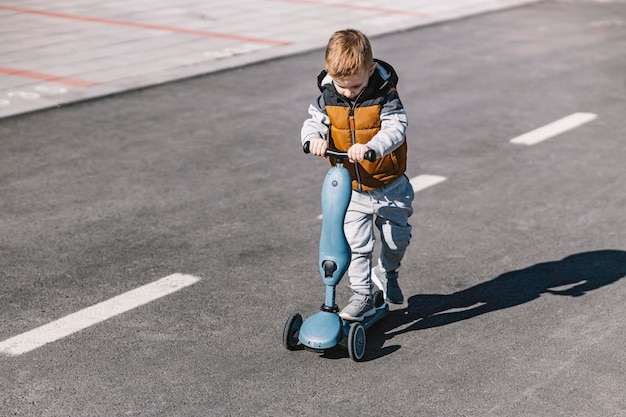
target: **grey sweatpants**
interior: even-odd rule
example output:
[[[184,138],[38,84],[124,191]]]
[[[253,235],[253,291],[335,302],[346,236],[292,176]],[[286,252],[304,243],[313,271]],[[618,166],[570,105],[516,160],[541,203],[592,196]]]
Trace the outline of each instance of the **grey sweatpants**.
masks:
[[[383,271],[393,271],[399,268],[410,241],[412,227],[407,222],[413,211],[412,206],[414,195],[413,189],[407,177],[403,176],[376,190],[359,192],[353,190],[350,203],[344,220],[344,231],[352,252],[351,263],[348,269],[348,275],[352,291],[364,294],[371,294],[371,277],[372,259],[375,241],[374,223],[379,231],[382,244],[378,264]]]

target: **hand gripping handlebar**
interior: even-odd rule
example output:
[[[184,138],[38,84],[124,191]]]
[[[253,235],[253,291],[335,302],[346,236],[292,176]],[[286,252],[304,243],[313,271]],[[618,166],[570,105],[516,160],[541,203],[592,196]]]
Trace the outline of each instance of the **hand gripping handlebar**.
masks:
[[[325,156],[329,156],[344,159],[348,158],[347,152],[340,152],[336,150],[331,149],[327,149]],[[377,159],[375,151],[370,150],[365,153],[364,159],[373,162]],[[303,146],[303,150],[306,154],[310,153],[310,142],[306,141]]]

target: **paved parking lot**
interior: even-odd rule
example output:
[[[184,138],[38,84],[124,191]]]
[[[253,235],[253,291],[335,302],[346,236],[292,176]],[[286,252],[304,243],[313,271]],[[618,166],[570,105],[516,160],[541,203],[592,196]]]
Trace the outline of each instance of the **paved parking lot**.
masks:
[[[281,343],[284,322],[296,310],[306,317],[318,311],[324,295],[317,267],[321,182],[329,165],[302,153],[298,134],[309,103],[317,94],[315,77],[323,65],[323,52],[317,49],[256,64],[48,110],[0,119],[0,305],[0,415],[33,416],[361,416],[618,417],[626,415],[624,296],[626,292],[626,172],[624,168],[626,2],[569,0],[541,2],[373,38],[374,55],[394,64],[400,76],[399,93],[410,117],[408,169],[416,192],[413,239],[400,273],[406,301],[368,331],[365,362],[353,363],[342,348],[320,355],[305,350],[287,351]],[[350,292],[342,283],[338,291],[338,304],[345,304]],[[67,73],[69,79],[95,81],[91,76]],[[57,9],[56,13],[88,15],[85,11]],[[150,23],[177,28],[175,20]],[[119,14],[97,14],[93,15],[122,20]],[[19,7],[35,8],[35,2],[21,2]],[[214,61],[246,57],[244,53]],[[36,15],[19,13],[25,21]],[[2,80],[26,78],[2,75]]]

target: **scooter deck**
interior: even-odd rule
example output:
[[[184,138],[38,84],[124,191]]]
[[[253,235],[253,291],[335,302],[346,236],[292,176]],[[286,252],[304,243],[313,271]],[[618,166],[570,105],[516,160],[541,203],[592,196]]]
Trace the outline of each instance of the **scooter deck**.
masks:
[[[344,335],[338,345],[347,346],[347,336],[349,333],[350,326],[354,323],[358,323],[366,330],[383,318],[389,314],[389,308],[387,303],[383,303],[381,306],[377,307],[374,315],[364,318],[364,320],[359,322],[351,321],[346,320],[342,319],[343,329],[343,335]]]
[[[366,330],[378,321],[388,315],[389,311],[388,303],[383,303],[380,307],[376,308],[376,313],[370,317],[364,318],[364,320],[360,322],[364,329]],[[347,322],[349,326],[353,322]]]

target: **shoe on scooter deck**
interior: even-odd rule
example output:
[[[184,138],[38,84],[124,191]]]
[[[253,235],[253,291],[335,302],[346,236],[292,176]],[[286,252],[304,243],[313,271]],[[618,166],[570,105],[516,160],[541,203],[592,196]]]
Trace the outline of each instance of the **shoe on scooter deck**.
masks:
[[[380,307],[377,307],[374,315],[364,318],[360,323],[364,328],[366,330],[379,320],[385,317],[389,312],[389,308],[387,303],[383,303]],[[350,323],[352,322],[347,322]]]
[[[343,332],[344,336],[339,343],[340,345],[344,346],[347,344],[346,339],[349,332],[349,329],[352,324],[356,323],[360,324],[365,331],[381,319],[389,314],[389,307],[387,303],[384,303],[377,308],[374,314],[368,317],[366,317],[361,321],[356,321],[341,319],[343,326],[344,331]]]
[[[347,321],[342,319],[343,327],[342,332],[344,336],[340,341],[339,344],[347,349],[349,357],[353,360],[359,362],[364,360],[366,351],[366,330],[389,313],[388,304],[384,303],[377,307],[375,313],[371,316],[365,318],[361,321]]]
[[[386,316],[389,312],[389,307],[387,302],[385,302],[383,292],[380,290],[376,290],[373,294],[374,304],[376,311],[374,315],[365,318],[359,322],[363,327],[366,330],[379,320]],[[349,324],[354,323],[351,321],[342,320]]]
[[[354,323],[358,323],[365,331],[381,319],[389,314],[389,305],[384,301],[383,292],[378,290],[373,293],[375,309],[376,309],[375,313],[369,317],[365,317],[362,321],[352,321],[341,319],[343,327],[343,336],[338,344],[345,347],[347,347],[350,333],[350,328]]]

